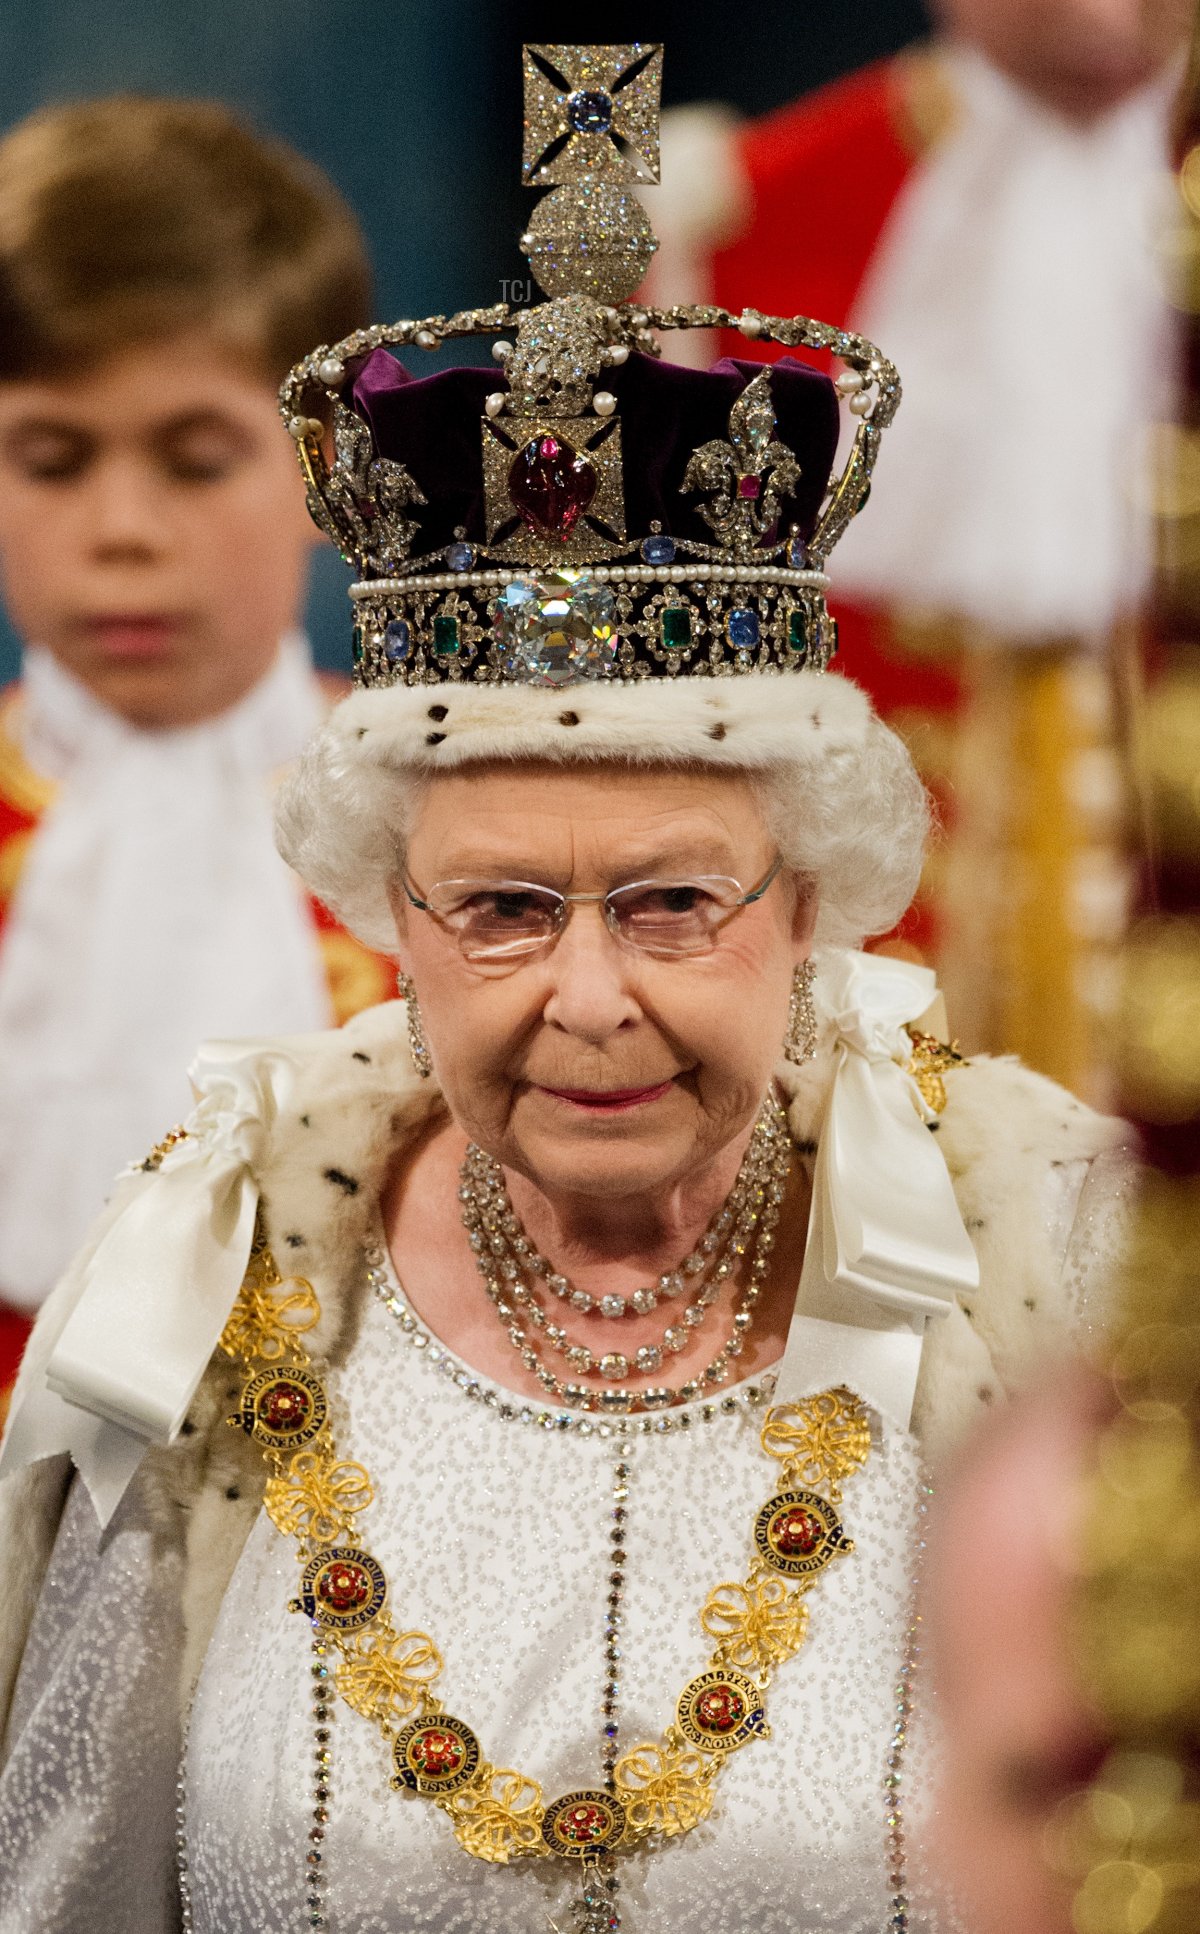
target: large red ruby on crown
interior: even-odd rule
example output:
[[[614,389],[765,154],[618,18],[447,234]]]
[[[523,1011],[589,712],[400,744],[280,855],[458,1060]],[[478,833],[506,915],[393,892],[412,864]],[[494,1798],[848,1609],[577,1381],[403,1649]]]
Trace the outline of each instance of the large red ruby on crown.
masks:
[[[510,500],[532,534],[565,540],[595,497],[598,479],[593,464],[567,442],[548,432],[531,439],[518,453],[509,470],[507,483]]]

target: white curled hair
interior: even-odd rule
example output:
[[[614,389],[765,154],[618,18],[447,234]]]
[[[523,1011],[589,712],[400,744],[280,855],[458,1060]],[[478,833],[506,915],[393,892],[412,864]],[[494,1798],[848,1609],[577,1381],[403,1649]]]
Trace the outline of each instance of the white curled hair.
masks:
[[[283,857],[343,924],[373,949],[391,953],[397,941],[389,894],[398,881],[424,789],[436,772],[511,757],[515,768],[537,762],[592,764],[617,773],[623,767],[738,771],[754,783],[770,831],[788,868],[814,883],[819,897],[817,943],[849,947],[891,928],[907,909],[918,882],[929,825],[929,802],[904,744],[872,712],[864,696],[846,680],[830,677],[820,682],[831,699],[835,685],[854,697],[855,730],[828,732],[818,746],[812,733],[791,738],[794,757],[781,752],[778,737],[756,758],[752,734],[731,759],[727,734],[709,756],[658,735],[587,745],[573,733],[569,750],[553,739],[521,742],[506,755],[493,743],[474,743],[453,761],[442,756],[440,731],[414,741],[409,702],[402,732],[373,701],[391,699],[392,693],[363,692],[344,701],[316,735],[280,790],[276,814],[277,841]],[[436,687],[418,695],[423,725],[446,722]],[[561,720],[580,724],[575,710],[561,710],[575,690],[554,699]],[[801,682],[772,679],[776,695]]]

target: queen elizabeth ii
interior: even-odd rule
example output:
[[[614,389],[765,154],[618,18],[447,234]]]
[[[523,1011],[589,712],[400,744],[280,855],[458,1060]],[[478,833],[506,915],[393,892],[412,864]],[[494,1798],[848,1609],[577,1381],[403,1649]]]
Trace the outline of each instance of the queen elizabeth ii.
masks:
[[[655,317],[620,303],[627,264],[583,248],[567,284],[559,232],[528,238],[552,301],[511,321],[502,388],[470,368],[414,381],[385,348],[504,328],[496,311],[373,331],[301,364],[285,398],[318,516],[356,562],[356,690],[321,731],[279,805],[283,852],[361,937],[396,954],[403,997],[331,1035],[207,1046],[195,1062],[196,1114],[119,1182],[104,1220],[45,1312],[22,1375],[3,1455],[5,1761],[0,1776],[0,1928],[240,1934],[303,1926],[366,1934],[433,1928],[882,1930],[934,1925],[917,1851],[930,1781],[913,1606],[929,1460],[1063,1338],[1088,1295],[1116,1203],[1119,1129],[1012,1062],[964,1062],[940,1041],[929,971],[855,949],[901,916],[919,872],[927,809],[908,755],[849,680],[829,672],[824,558],[860,500],[899,386],[872,345],[802,321],[746,316],[746,334],[840,353],[859,432],[831,488],[839,390],[797,361],[686,372],[653,360]],[[620,86],[649,87],[657,55],[641,49],[544,50],[569,82],[567,144],[607,142]],[[640,218],[593,174],[580,222],[613,195],[606,235]],[[313,394],[332,402],[337,462],[326,469]]]

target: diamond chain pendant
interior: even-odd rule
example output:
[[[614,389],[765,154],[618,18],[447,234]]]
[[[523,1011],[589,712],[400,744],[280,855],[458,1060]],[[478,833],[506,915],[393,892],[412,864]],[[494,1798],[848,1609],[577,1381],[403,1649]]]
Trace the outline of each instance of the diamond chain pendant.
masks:
[[[585,1861],[582,1891],[572,1904],[573,1934],[619,1934],[621,1924],[615,1897],[615,1882],[610,1883],[596,1863]]]

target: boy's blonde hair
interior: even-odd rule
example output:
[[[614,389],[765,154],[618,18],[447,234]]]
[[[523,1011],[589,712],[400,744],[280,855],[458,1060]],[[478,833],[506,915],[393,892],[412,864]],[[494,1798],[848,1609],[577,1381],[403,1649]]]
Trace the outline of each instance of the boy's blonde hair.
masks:
[[[135,345],[200,330],[217,335],[274,383],[317,343],[332,343],[370,319],[371,276],[362,235],[353,213],[322,172],[283,143],[256,133],[223,106],[209,101],[117,96],[40,110],[0,140],[0,380],[52,376],[92,365]]]

